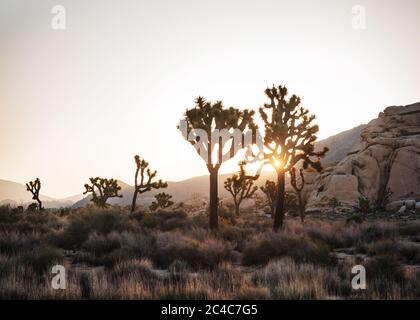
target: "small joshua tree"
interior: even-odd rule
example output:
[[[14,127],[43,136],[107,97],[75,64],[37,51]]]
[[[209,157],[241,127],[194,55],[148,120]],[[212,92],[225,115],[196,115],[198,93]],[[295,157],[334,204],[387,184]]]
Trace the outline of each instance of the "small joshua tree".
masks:
[[[198,97],[195,101],[195,106],[186,111],[182,124],[186,124],[185,128],[177,126],[183,133],[185,139],[193,145],[200,156],[206,163],[210,176],[210,202],[209,225],[211,229],[218,229],[218,173],[222,163],[233,157],[239,150],[245,146],[246,129],[252,133],[252,144],[256,138],[255,137],[256,127],[253,121],[254,110],[241,110],[231,107],[226,109],[221,100],[214,103],[207,101],[202,97]]]
[[[117,197],[122,198],[122,195],[118,194],[121,188],[118,184],[117,180],[113,179],[109,179],[96,177],[94,178],[89,178],[91,185],[87,184],[84,185],[86,190],[83,194],[92,193],[92,197],[91,201],[97,206],[101,208],[105,208],[108,206],[107,201],[110,198]]]
[[[310,166],[318,171],[322,170],[320,159],[328,150],[327,148],[320,152],[315,151],[314,144],[317,138],[318,126],[313,124],[315,117],[314,115],[310,115],[308,110],[300,106],[301,100],[295,94],[288,98],[288,93],[287,88],[283,86],[276,87],[274,86],[265,90],[268,101],[259,111],[265,127],[264,146],[264,163],[271,164],[275,170],[277,175],[277,188],[275,212],[273,224],[273,230],[277,231],[283,226],[285,206],[285,174],[299,163],[303,163],[304,170]]]
[[[274,217],[276,198],[277,189],[276,184],[274,181],[266,180],[265,185],[260,187],[261,191],[266,195],[270,209],[271,216],[272,218]]]
[[[239,164],[240,168],[239,173],[227,178],[224,184],[224,188],[232,195],[235,207],[235,212],[236,216],[239,216],[239,211],[240,205],[244,199],[252,198],[255,193],[258,189],[258,187],[253,185],[256,178],[252,176],[248,176],[244,168],[246,162],[240,162]]]
[[[152,203],[149,207],[151,211],[154,211],[158,209],[158,208],[163,209],[165,209],[173,205],[174,203],[172,200],[171,202],[172,196],[166,193],[162,192],[155,195],[155,199],[157,200],[152,202]]]
[[[299,173],[300,179],[297,178],[296,172],[296,168],[292,167],[290,171],[291,184],[296,193],[298,200],[299,212],[302,224],[304,223],[305,215],[305,210],[303,201],[302,196],[302,191],[304,187],[305,183],[304,175],[303,172],[303,168],[299,168]]]
[[[149,191],[153,189],[167,188],[167,183],[159,179],[158,181],[152,181],[156,177],[157,171],[151,171],[149,167],[149,163],[143,159],[141,159],[139,155],[135,155],[134,159],[135,159],[136,166],[134,190],[131,209],[131,213],[135,212],[137,198],[138,194],[141,194]],[[139,174],[140,176],[140,182],[139,179]]]
[[[42,202],[39,197],[40,195],[41,183],[39,178],[37,178],[33,181],[29,181],[26,185],[27,191],[31,192],[32,196],[32,199],[37,201],[39,210],[43,210],[42,203]]]

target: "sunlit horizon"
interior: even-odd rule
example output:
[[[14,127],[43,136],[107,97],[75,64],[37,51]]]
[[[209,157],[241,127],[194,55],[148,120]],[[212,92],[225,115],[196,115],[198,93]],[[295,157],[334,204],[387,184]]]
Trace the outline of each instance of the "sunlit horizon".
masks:
[[[59,1],[66,9],[66,30],[52,30],[51,25],[51,9],[56,3],[50,0],[32,2],[4,0],[0,4],[0,138],[1,157],[0,179],[24,183],[39,176],[43,184],[41,193],[56,198],[62,198],[83,192],[83,185],[91,177],[98,176],[118,179],[133,185],[135,165],[133,156],[137,154],[149,161],[151,169],[158,171],[157,177],[169,181],[178,181],[208,173],[204,162],[176,128],[187,108],[193,107],[195,98],[200,95],[212,101],[223,100],[225,107],[249,108],[257,111],[267,101],[263,91],[271,85],[287,85],[290,94],[301,96],[303,106],[316,115],[320,130],[318,136],[320,140],[370,121],[388,106],[419,102],[420,46],[417,35],[420,28],[420,2],[415,0],[393,1],[388,0],[342,1],[259,1],[131,1]],[[355,30],[352,26],[352,8],[356,3],[366,7],[366,30]],[[220,173],[236,172],[239,159],[235,158],[222,165]]]

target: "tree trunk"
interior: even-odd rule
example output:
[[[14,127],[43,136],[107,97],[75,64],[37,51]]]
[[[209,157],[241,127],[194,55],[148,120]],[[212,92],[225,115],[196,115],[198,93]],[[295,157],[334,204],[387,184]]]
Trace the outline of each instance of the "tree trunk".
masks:
[[[283,227],[284,215],[284,208],[285,186],[285,174],[283,173],[278,173],[277,189],[276,202],[276,207],[274,217],[273,227],[273,231],[277,232],[279,229]]]
[[[302,193],[298,192],[298,200],[300,215],[301,221],[303,225],[304,221],[305,216],[303,203],[301,194]]]
[[[41,200],[38,198],[37,197],[38,207],[39,205],[39,210],[42,211],[43,209]]]
[[[134,212],[136,208],[136,204],[137,196],[138,193],[137,190],[135,190],[133,196],[132,204],[131,209],[131,213],[135,213]]]
[[[240,207],[239,209],[239,204],[235,204],[235,214],[237,218],[239,215],[239,211]]]
[[[210,229],[218,229],[218,171],[216,170],[211,170],[210,173],[210,204],[209,223]]]

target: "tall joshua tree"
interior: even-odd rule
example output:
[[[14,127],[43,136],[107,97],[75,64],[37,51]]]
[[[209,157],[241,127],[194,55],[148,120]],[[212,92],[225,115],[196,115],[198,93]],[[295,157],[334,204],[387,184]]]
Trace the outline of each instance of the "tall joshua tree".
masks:
[[[29,181],[26,185],[27,191],[31,192],[32,196],[32,199],[37,201],[39,210],[43,210],[42,203],[42,202],[39,197],[40,196],[41,182],[39,178],[37,178],[33,181]]]
[[[276,184],[274,181],[266,180],[265,185],[260,187],[261,191],[266,195],[270,209],[271,217],[274,218],[275,208],[276,201],[276,197],[277,189]]]
[[[210,176],[210,204],[209,225],[211,229],[218,229],[218,173],[222,163],[231,158],[242,148],[246,145],[245,141],[247,136],[245,130],[252,133],[252,144],[255,140],[256,125],[255,127],[253,120],[254,111],[246,110],[240,110],[232,107],[225,109],[221,100],[214,103],[207,101],[202,97],[198,97],[195,101],[195,107],[186,110],[185,117],[178,128],[183,132],[185,139],[193,145],[198,153],[206,163]]]
[[[157,171],[151,171],[149,167],[149,163],[143,159],[141,159],[139,155],[135,155],[134,159],[136,164],[136,166],[134,190],[131,209],[131,213],[135,212],[137,198],[138,194],[141,194],[149,191],[153,189],[167,188],[167,183],[162,181],[160,178],[157,182],[152,180],[156,177]],[[140,182],[139,179],[139,174],[140,176]]]
[[[235,212],[236,216],[239,216],[239,211],[240,205],[243,200],[247,199],[252,198],[255,193],[258,189],[258,187],[253,185],[256,178],[252,176],[248,176],[244,168],[246,162],[242,161],[239,164],[240,168],[239,173],[227,178],[224,184],[224,188],[232,195],[235,207]]]
[[[288,92],[285,86],[273,87],[265,90],[268,101],[259,111],[265,127],[264,146],[264,163],[268,163],[272,165],[277,174],[277,187],[275,212],[273,226],[274,231],[278,231],[283,226],[284,216],[285,174],[300,162],[303,162],[303,168],[310,166],[318,171],[322,170],[320,159],[328,150],[327,148],[320,152],[314,151],[314,143],[317,139],[316,134],[319,130],[318,126],[313,124],[315,117],[314,115],[310,115],[308,110],[300,106],[301,101],[298,96],[293,95],[287,99]]]
[[[305,183],[304,175],[303,172],[303,168],[298,169],[300,178],[297,178],[296,169],[294,167],[290,169],[290,181],[293,188],[294,189],[298,199],[299,212],[302,224],[303,223],[304,223],[305,216],[303,199],[302,198],[302,191],[304,187]]]
[[[123,198],[121,197],[123,196],[117,193],[122,189],[118,184],[117,180],[113,179],[109,179],[96,177],[94,179],[93,177],[89,179],[91,184],[92,185],[86,184],[84,185],[86,190],[83,194],[92,193],[92,197],[91,201],[97,206],[101,208],[105,208],[108,206],[106,201],[110,198],[117,197]]]

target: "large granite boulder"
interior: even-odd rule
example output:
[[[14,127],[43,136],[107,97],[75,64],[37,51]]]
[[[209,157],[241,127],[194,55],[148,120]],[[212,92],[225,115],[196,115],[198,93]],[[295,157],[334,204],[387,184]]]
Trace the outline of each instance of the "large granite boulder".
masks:
[[[358,207],[359,197],[369,198],[370,203],[382,206],[387,204],[392,206],[392,202],[397,203],[402,200],[420,200],[420,102],[406,106],[395,106],[386,108],[377,118],[373,120],[362,130],[360,142],[348,155],[332,168],[325,170],[316,180],[307,200],[307,211],[319,211],[330,210],[331,199],[336,198],[343,209],[352,209]],[[391,190],[391,197],[387,196]]]

